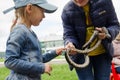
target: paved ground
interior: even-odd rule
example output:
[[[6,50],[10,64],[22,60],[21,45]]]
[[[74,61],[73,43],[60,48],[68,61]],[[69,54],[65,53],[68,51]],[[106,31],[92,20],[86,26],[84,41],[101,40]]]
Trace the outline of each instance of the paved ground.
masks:
[[[52,64],[66,64],[67,63],[65,59],[54,59],[49,62],[47,63]],[[4,65],[4,63],[2,62],[0,62],[0,67],[3,67]]]
[[[0,62],[0,67],[3,67],[4,65],[4,63],[2,62]]]
[[[54,59],[49,62],[47,63],[54,64],[66,64],[67,63],[65,59]]]

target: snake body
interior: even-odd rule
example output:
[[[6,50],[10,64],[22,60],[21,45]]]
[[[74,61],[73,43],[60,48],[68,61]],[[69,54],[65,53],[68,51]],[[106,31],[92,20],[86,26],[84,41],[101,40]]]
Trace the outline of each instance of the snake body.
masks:
[[[85,58],[85,62],[82,64],[77,64],[71,60],[70,55],[69,57],[70,50],[67,50],[65,53],[65,57],[67,62],[71,65],[76,68],[83,68],[87,66],[88,66],[90,61],[89,60],[89,56],[86,54],[94,50],[100,45],[102,40],[100,39],[99,38],[96,44],[94,44],[96,45],[90,48],[86,48],[97,38],[99,31],[95,30],[92,36],[91,37],[88,42],[83,45],[84,50],[76,49],[70,49],[72,50],[78,53],[79,53],[83,54]],[[110,38],[111,37],[108,32],[106,28],[104,27],[102,27],[106,34],[107,38]]]

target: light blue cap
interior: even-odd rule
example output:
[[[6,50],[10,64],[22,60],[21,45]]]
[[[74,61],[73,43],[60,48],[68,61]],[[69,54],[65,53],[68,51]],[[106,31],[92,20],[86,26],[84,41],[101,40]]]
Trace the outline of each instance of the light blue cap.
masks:
[[[56,11],[57,9],[57,7],[51,4],[50,4],[45,0],[13,0],[15,5],[15,6],[12,7],[8,9],[3,11],[4,15],[5,14],[14,9],[16,9],[27,5],[28,4],[33,4],[38,6],[44,9],[46,13],[52,13]]]

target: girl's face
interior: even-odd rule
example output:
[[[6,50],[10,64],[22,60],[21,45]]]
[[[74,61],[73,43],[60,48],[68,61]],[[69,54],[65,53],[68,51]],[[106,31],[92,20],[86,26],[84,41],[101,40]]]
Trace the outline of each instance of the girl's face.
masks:
[[[88,2],[90,0],[74,0],[77,5],[80,6],[85,6]]]
[[[34,26],[38,26],[42,20],[45,16],[44,14],[44,10],[41,8],[37,6],[32,5],[28,12],[29,18],[29,24]]]

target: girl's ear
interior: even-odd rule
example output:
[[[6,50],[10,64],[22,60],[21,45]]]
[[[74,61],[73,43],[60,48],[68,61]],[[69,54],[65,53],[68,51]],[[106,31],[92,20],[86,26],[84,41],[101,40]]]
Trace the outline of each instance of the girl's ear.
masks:
[[[30,14],[32,10],[32,5],[30,4],[29,3],[26,7],[26,12]]]

